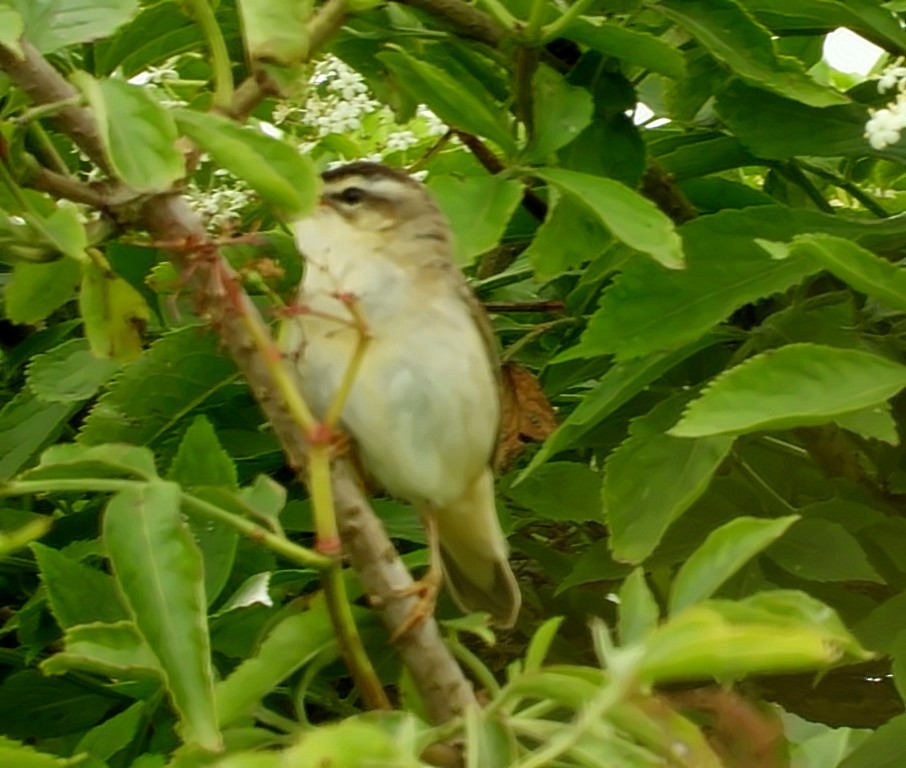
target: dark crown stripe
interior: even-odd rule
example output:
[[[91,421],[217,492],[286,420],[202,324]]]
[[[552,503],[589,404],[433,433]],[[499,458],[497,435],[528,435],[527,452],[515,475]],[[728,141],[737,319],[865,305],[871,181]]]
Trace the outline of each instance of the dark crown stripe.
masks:
[[[322,177],[325,182],[336,182],[348,177],[357,176],[367,178],[387,178],[410,184],[417,184],[417,182],[404,172],[381,164],[364,161],[359,161],[341,166],[323,173]]]

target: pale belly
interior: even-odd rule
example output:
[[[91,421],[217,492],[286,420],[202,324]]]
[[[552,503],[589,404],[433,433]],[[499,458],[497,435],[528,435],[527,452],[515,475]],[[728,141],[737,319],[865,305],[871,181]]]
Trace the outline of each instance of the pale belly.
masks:
[[[489,462],[496,438],[499,415],[497,384],[482,338],[468,311],[457,297],[444,297],[427,308],[406,300],[406,295],[397,295],[388,307],[386,294],[375,309],[366,295],[361,300],[372,337],[343,410],[342,426],[355,440],[365,467],[388,492],[415,503],[431,503],[441,507],[461,496]],[[359,335],[355,329],[311,316],[301,316],[294,325],[289,344],[305,339],[304,351],[298,361],[304,394],[317,414],[324,415],[348,368]],[[345,312],[341,304],[321,297],[316,304],[336,315]],[[409,311],[401,313],[399,307],[408,305]]]

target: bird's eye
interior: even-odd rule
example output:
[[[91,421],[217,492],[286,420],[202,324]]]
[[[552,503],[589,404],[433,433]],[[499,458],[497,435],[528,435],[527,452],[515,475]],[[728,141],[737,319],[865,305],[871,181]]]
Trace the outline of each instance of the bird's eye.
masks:
[[[366,194],[361,188],[352,186],[345,189],[337,195],[338,199],[342,202],[350,205],[354,205],[360,203],[365,198]]]

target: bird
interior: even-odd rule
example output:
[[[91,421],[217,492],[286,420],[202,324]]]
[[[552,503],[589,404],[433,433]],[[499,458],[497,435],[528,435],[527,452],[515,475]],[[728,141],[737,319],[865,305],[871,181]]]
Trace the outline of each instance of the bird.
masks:
[[[292,223],[296,245],[304,260],[303,277],[294,301],[298,311],[283,334],[283,348],[293,352],[303,394],[316,417],[325,418],[355,356],[357,361],[340,414],[340,431],[349,439],[366,474],[386,492],[413,505],[424,521],[429,545],[429,568],[421,582],[427,611],[432,611],[442,582],[461,611],[487,611],[496,627],[513,627],[521,605],[521,593],[508,560],[508,547],[496,510],[492,462],[501,412],[496,340],[483,309],[454,260],[451,229],[428,188],[405,172],[377,163],[357,161],[324,172],[321,197],[313,213]]]

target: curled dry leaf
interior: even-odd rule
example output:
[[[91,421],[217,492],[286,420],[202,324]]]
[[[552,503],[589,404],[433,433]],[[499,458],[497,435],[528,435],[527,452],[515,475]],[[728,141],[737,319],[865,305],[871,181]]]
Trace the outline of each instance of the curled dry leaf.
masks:
[[[556,415],[534,374],[524,367],[512,362],[503,363],[501,374],[501,395],[502,407],[500,432],[494,462],[495,469],[499,472],[507,468],[523,451],[527,442],[542,442],[556,430]]]

